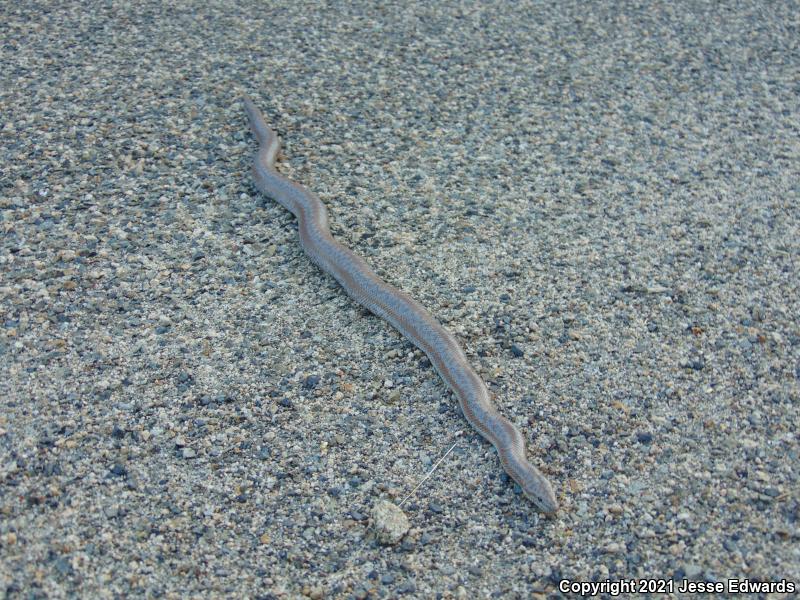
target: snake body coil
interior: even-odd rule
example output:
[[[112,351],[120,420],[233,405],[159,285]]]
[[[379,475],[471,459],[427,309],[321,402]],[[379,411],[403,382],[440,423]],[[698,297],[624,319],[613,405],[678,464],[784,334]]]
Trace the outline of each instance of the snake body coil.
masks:
[[[251,128],[260,146],[253,167],[254,182],[260,191],[277,201],[297,217],[301,245],[314,263],[335,278],[353,299],[391,324],[426,354],[439,374],[455,393],[466,418],[478,432],[495,446],[504,469],[520,486],[524,493],[542,512],[554,513],[559,505],[549,481],[527,460],[523,436],[516,426],[497,412],[484,383],[471,366],[456,339],[422,305],[400,290],[384,281],[355,253],[334,239],[329,231],[327,210],[317,196],[279,174],[273,166],[280,145],[277,136],[267,125],[261,113],[248,97],[244,97],[244,104]]]

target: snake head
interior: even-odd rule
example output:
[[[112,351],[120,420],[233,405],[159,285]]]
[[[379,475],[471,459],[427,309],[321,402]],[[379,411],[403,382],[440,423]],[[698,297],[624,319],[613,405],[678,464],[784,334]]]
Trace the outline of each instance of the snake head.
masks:
[[[525,484],[521,486],[524,495],[540,510],[548,516],[552,515],[558,510],[558,502],[552,487],[548,480],[533,467],[531,472],[526,473]]]

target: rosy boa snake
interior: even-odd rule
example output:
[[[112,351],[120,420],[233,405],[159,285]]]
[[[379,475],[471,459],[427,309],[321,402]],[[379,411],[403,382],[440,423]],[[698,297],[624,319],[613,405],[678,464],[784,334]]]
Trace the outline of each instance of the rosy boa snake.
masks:
[[[388,322],[426,354],[439,374],[456,395],[466,419],[480,434],[494,445],[505,470],[520,486],[524,494],[544,513],[551,514],[557,510],[558,504],[552,486],[540,471],[527,460],[523,435],[515,425],[497,412],[486,386],[471,366],[464,352],[453,335],[442,326],[427,309],[404,292],[385,282],[355,253],[334,239],[329,231],[327,209],[317,196],[279,174],[274,165],[279,148],[279,138],[268,126],[258,109],[246,95],[243,100],[252,131],[260,146],[255,158],[252,170],[256,185],[261,192],[277,201],[296,216],[298,222],[300,243],[313,262],[335,278],[351,298]]]

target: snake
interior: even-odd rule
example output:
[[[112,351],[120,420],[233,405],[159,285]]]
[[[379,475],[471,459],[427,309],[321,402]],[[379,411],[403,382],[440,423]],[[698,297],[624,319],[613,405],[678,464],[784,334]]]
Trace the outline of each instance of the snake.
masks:
[[[552,486],[546,477],[527,459],[524,437],[519,428],[497,411],[486,385],[473,368],[455,337],[421,304],[403,291],[381,279],[360,256],[331,236],[327,208],[315,194],[280,174],[274,166],[280,147],[279,137],[267,124],[261,112],[247,95],[242,97],[252,133],[259,145],[252,168],[256,189],[275,200],[297,218],[300,244],[312,262],[334,278],[352,299],[389,323],[426,355],[435,369],[457,398],[465,418],[477,432],[494,446],[504,469],[538,510],[549,516],[558,510],[558,502]]]

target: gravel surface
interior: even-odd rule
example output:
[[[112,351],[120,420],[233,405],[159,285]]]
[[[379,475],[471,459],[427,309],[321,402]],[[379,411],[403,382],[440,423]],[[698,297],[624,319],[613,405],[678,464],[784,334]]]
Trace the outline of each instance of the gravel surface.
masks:
[[[800,580],[800,392],[800,207],[800,24],[796,2],[606,2],[394,3],[125,2],[1,3],[0,29],[0,597],[539,598],[557,595],[560,580]],[[254,146],[238,96],[246,91],[283,138],[280,171],[317,192],[330,209],[333,232],[392,282],[418,298],[455,333],[496,396],[500,410],[524,429],[531,458],[555,484],[563,508],[553,520],[539,515],[503,473],[493,449],[468,427],[453,398],[421,353],[383,322],[358,307],[303,255],[292,215],[254,190],[249,173]],[[455,440],[456,448],[403,508],[411,527],[399,544],[380,544],[369,517],[383,499],[399,504]]]

